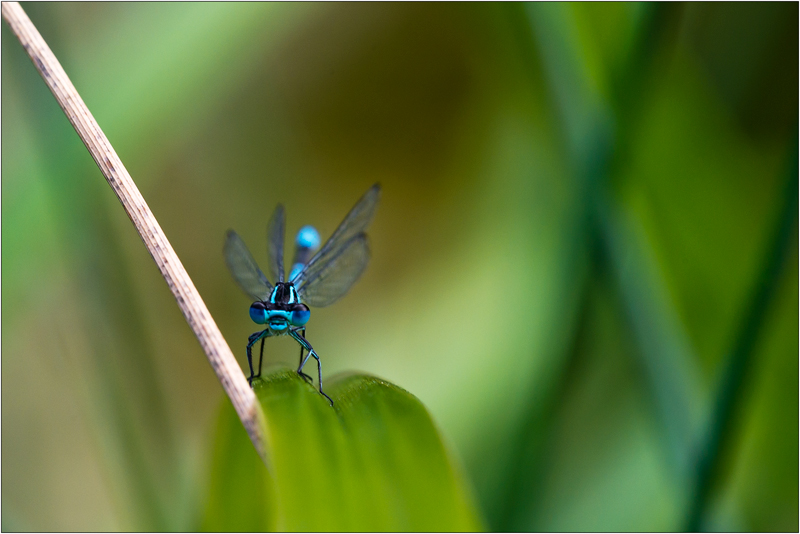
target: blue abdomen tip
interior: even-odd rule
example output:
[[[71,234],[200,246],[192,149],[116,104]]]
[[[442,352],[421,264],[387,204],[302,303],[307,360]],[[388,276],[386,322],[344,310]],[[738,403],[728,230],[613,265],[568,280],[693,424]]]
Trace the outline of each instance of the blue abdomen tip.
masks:
[[[296,245],[299,247],[314,249],[320,245],[320,238],[318,233],[313,226],[307,225],[300,229],[296,238]]]

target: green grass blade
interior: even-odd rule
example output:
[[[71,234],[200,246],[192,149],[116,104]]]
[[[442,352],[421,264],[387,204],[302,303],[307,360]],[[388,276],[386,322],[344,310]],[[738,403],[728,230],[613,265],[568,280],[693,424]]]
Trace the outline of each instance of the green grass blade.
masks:
[[[693,349],[670,297],[663,275],[643,231],[635,219],[627,214],[608,195],[599,195],[596,206],[597,220],[601,227],[604,259],[607,263],[633,337],[639,349],[636,353],[641,361],[641,368],[647,379],[654,406],[661,421],[671,463],[679,480],[683,482],[689,480],[691,468],[691,454],[698,430],[702,397],[699,374]]]
[[[211,530],[240,530],[245,523],[254,527],[259,520],[265,528],[288,531],[474,531],[483,528],[465,484],[426,409],[413,395],[383,380],[365,375],[343,375],[326,383],[326,391],[335,401],[334,408],[292,370],[281,369],[253,383],[265,414],[269,470],[256,476],[247,472],[247,464],[255,471],[264,469],[255,454],[233,460],[227,457],[249,444],[243,430],[235,431],[236,446],[228,439],[218,437],[213,469],[211,494],[203,527]],[[221,435],[229,431],[226,427],[233,419],[232,409],[218,430]],[[227,489],[238,485],[236,499],[226,497]],[[273,493],[263,492],[262,482],[272,485]],[[258,506],[256,492],[262,492],[263,500]],[[251,518],[236,517],[249,513]]]
[[[700,530],[712,496],[713,484],[721,469],[724,447],[730,447],[730,436],[736,424],[737,409],[743,404],[742,397],[748,381],[752,379],[753,359],[758,339],[765,325],[767,312],[777,290],[782,270],[793,241],[794,231],[797,227],[798,167],[797,136],[791,140],[787,163],[785,183],[781,200],[783,204],[767,249],[767,254],[761,271],[755,282],[753,292],[740,326],[736,331],[733,346],[724,368],[706,433],[700,445],[690,507],[687,517],[686,531],[693,532]]]
[[[679,478],[686,479],[697,418],[694,413],[699,387],[698,373],[693,364],[695,357],[667,291],[656,261],[648,256],[648,244],[641,232],[636,232],[636,221],[625,215],[609,190],[609,184],[620,163],[628,154],[619,151],[628,145],[626,124],[619,122],[629,109],[634,109],[636,99],[628,94],[619,110],[612,108],[612,100],[601,88],[610,86],[609,93],[624,96],[623,88],[639,85],[650,55],[657,49],[657,36],[665,31],[650,8],[643,9],[635,33],[643,49],[633,47],[618,76],[621,81],[600,76],[589,68],[592,62],[590,50],[580,45],[578,22],[572,5],[556,4],[528,4],[528,14],[553,98],[559,109],[567,146],[573,156],[575,169],[586,188],[585,225],[595,253],[601,254],[592,261],[605,264],[617,287],[639,349],[638,354],[663,426],[668,450]]]

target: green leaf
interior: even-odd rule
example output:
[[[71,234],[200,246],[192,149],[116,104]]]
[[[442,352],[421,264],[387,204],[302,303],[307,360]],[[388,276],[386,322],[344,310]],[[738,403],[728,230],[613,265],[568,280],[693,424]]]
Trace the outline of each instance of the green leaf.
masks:
[[[273,484],[266,467],[253,446],[228,398],[224,396],[224,402],[217,425],[214,441],[212,465],[209,483],[209,493],[199,529],[205,531],[229,531],[256,532],[274,529],[272,508],[268,505],[275,501],[272,494]]]
[[[269,470],[260,462],[228,401],[219,426],[213,459],[210,494],[202,527],[209,530],[362,531],[481,531],[482,525],[462,476],[450,456],[426,409],[413,395],[381,379],[363,375],[342,375],[324,383],[325,389],[335,402],[334,408],[314,388],[290,369],[281,369],[253,382],[265,415]]]

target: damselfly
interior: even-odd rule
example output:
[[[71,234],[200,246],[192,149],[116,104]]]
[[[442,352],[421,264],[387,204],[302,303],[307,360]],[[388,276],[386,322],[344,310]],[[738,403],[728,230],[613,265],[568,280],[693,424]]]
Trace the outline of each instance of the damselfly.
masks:
[[[255,301],[250,307],[250,317],[257,324],[266,325],[265,329],[248,336],[247,355],[250,372],[248,380],[251,385],[253,378],[261,375],[264,341],[267,337],[289,335],[300,344],[300,361],[297,373],[307,380],[313,380],[302,370],[309,357],[313,356],[317,360],[319,392],[333,404],[332,399],[323,392],[320,357],[306,339],[306,324],[310,317],[309,306],[318,307],[328,306],[344,295],[363,272],[369,260],[368,240],[365,231],[372,219],[380,196],[380,186],[376,183],[359,200],[325,244],[313,255],[320,242],[319,235],[313,227],[305,226],[298,232],[292,270],[287,281],[284,276],[283,251],[285,217],[283,205],[277,205],[268,226],[268,246],[270,273],[274,286],[259,268],[243,241],[232,229],[228,231],[224,247],[225,260],[234,278],[243,291]],[[253,372],[252,348],[260,339],[261,347],[257,374]]]

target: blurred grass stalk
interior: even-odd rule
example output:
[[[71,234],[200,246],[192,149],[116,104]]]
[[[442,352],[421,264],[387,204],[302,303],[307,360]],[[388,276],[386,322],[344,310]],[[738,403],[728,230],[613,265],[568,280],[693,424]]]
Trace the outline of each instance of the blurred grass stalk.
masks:
[[[260,433],[261,412],[241,370],[180,261],[118,156],[78,94],[62,67],[18,3],[5,1],[2,6],[3,16],[30,56],[34,64],[91,154],[106,179],[114,190],[173,293],[186,319],[200,342],[257,450],[263,455],[265,453]],[[106,418],[115,423],[118,450],[127,461],[127,470],[134,477],[133,490],[148,518],[147,522],[157,530],[168,527],[168,512],[160,507],[155,485],[145,471],[135,468],[146,463],[134,435],[130,433],[129,417],[124,402],[101,380],[106,398],[112,399],[112,416]],[[166,427],[163,415],[159,420],[163,431]],[[156,409],[164,404],[156,397]],[[145,366],[151,372],[151,366]]]
[[[797,125],[794,126],[795,135],[791,137],[786,162],[785,183],[779,200],[783,202],[771,236],[767,244],[765,260],[751,291],[751,296],[742,316],[742,322],[733,335],[732,349],[725,361],[713,406],[705,432],[699,445],[695,466],[696,474],[691,491],[691,503],[685,530],[689,532],[697,531],[703,528],[704,515],[709,505],[715,483],[721,474],[722,461],[736,425],[738,414],[747,397],[747,386],[751,378],[755,348],[765,325],[765,319],[775,295],[783,268],[792,243],[792,234],[797,227],[798,193],[798,148]]]
[[[505,496],[505,511],[501,516],[501,529],[512,530],[530,528],[525,522],[519,497],[530,473],[540,473],[545,460],[542,443],[556,419],[555,414],[562,404],[580,352],[580,337],[585,328],[592,303],[591,295],[603,276],[611,274],[640,348],[639,355],[664,430],[665,447],[678,478],[684,483],[688,481],[691,461],[689,455],[697,428],[697,418],[692,418],[691,402],[696,400],[699,390],[698,372],[676,312],[671,307],[654,261],[647,261],[646,241],[629,227],[632,221],[623,217],[607,191],[610,177],[626,143],[615,134],[628,131],[619,122],[627,113],[615,112],[587,70],[589,62],[579,44],[578,29],[570,6],[559,3],[525,4],[533,41],[528,45],[541,57],[544,76],[550,85],[550,94],[560,115],[566,153],[580,188],[572,234],[566,237],[574,249],[569,258],[577,264],[585,259],[589,270],[575,269],[583,275],[575,281],[583,295],[573,323],[573,342],[565,345],[560,370],[545,402],[531,403],[520,445],[509,462],[510,481]],[[609,84],[620,92],[639,86],[660,37],[661,10],[653,5],[641,5],[626,59],[621,70],[624,80],[611,80]],[[618,100],[629,106],[636,106],[635,95],[618,95]],[[529,497],[535,499],[537,490],[535,481]]]
[[[756,282],[754,294],[738,330],[713,403],[705,418],[698,415],[693,407],[701,403],[700,381],[693,352],[644,235],[633,217],[625,214],[609,192],[609,181],[618,162],[625,158],[628,141],[619,134],[631,131],[624,122],[635,110],[640,98],[638,92],[669,18],[663,6],[645,5],[618,79],[609,80],[616,109],[601,93],[587,68],[589,63],[578,43],[576,22],[568,5],[557,3],[527,4],[528,15],[553,99],[560,114],[567,149],[584,189],[588,214],[582,222],[591,255],[591,272],[605,264],[619,294],[638,346],[638,354],[663,426],[666,444],[677,479],[688,491],[686,531],[701,529],[714,481],[719,474],[723,450],[734,424],[734,413],[749,379],[753,350],[786,256],[797,211],[797,138],[790,153],[785,190],[781,198],[784,203],[768,252],[767,260]],[[554,387],[555,396],[565,390]],[[550,402],[550,410],[555,410],[558,404]],[[593,282],[590,275],[584,290]]]
[[[689,402],[698,388],[697,371],[692,366],[694,361],[675,311],[671,307],[655,264],[646,260],[645,243],[630,227],[630,221],[623,216],[608,191],[610,178],[626,144],[619,134],[630,130],[619,120],[626,115],[613,109],[586,68],[588,62],[574,35],[579,31],[568,6],[561,4],[530,4],[529,14],[556,108],[562,111],[566,143],[575,171],[584,187],[583,237],[590,250],[590,269],[598,274],[606,272],[600,265],[606,263],[618,289],[640,347],[639,355],[664,427],[667,447],[677,471],[685,478],[688,448],[692,441],[691,409]],[[657,26],[662,20],[656,6],[644,5],[621,71],[622,80],[609,80],[612,91],[622,87],[636,87],[647,72],[646,66],[657,47],[653,37],[660,35]],[[623,99],[625,105],[635,106],[635,94]]]

